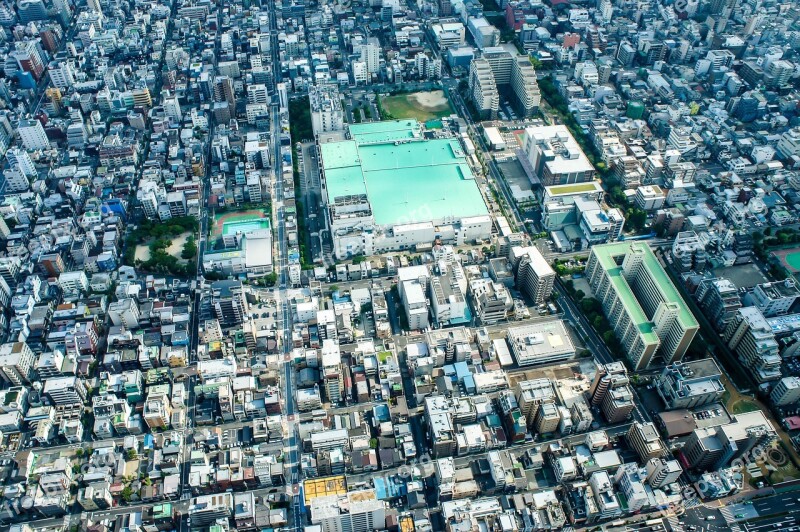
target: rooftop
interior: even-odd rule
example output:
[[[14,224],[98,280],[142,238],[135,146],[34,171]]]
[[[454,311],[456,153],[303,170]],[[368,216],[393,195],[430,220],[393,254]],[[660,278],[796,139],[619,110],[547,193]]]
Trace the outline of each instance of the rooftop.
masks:
[[[632,250],[642,253],[643,265],[650,276],[657,286],[665,303],[677,305],[679,312],[679,319],[685,328],[698,327],[698,323],[649,246],[645,243],[618,242],[595,246],[592,249],[603,268],[609,272],[609,276],[632,319],[636,322],[643,334],[651,334],[655,337],[652,325],[642,309],[627,282],[622,275],[622,268],[617,263],[617,258],[622,257]]]
[[[342,197],[366,195],[371,204],[376,224],[393,225],[406,223],[436,221],[489,214],[461,146],[456,139],[421,139],[419,123],[413,120],[356,124],[349,126],[352,140],[322,144],[320,148],[329,204]]]

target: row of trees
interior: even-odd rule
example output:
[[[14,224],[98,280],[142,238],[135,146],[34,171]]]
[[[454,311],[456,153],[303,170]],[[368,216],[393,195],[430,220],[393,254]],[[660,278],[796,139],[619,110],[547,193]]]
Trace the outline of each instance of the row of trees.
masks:
[[[596,298],[586,298],[586,294],[581,290],[575,289],[573,281],[569,280],[564,283],[569,296],[578,303],[580,309],[602,339],[605,344],[611,352],[616,354],[621,352],[621,346],[607,319],[603,313],[601,304]]]

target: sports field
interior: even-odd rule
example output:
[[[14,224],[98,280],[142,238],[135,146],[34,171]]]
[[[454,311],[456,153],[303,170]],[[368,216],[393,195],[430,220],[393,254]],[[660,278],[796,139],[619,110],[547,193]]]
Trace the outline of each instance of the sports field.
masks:
[[[227,234],[231,234],[237,232],[247,233],[253,230],[269,228],[269,221],[261,210],[249,210],[237,212],[222,213],[215,216],[211,234],[212,238],[216,238]]]
[[[381,105],[386,112],[390,113],[392,117],[396,119],[413,118],[422,123],[450,116],[453,111],[442,90],[422,92],[381,97]]]
[[[800,273],[800,248],[791,248],[789,249],[775,251],[772,253],[786,269],[793,274]]]

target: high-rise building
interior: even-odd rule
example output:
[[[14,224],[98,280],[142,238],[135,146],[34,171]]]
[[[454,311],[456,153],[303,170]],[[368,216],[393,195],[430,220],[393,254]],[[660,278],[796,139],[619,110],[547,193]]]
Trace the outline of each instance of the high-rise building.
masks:
[[[626,438],[628,443],[638,455],[641,463],[645,463],[652,459],[665,457],[668,453],[653,423],[644,423],[634,422],[628,431]]]
[[[699,325],[647,243],[613,243],[593,247],[586,268],[586,276],[626,354],[634,369],[638,370],[649,367],[656,355],[668,363],[681,360],[698,330]]]
[[[733,416],[731,423],[721,426],[697,429],[690,435],[681,451],[684,460],[690,468],[701,471],[717,470],[729,466],[732,460],[750,454],[756,446],[767,448],[777,437],[777,433],[762,411],[758,411]]]
[[[10,167],[18,167],[19,169],[26,177],[31,178],[37,176],[36,168],[28,152],[17,148],[9,148],[6,153],[6,158]]]
[[[338,345],[335,340],[331,339],[323,340],[322,353],[322,374],[327,402],[333,403],[337,403],[341,402],[343,393],[343,382],[341,354]]]
[[[379,44],[371,42],[363,45],[356,46],[356,50],[360,55],[360,59],[366,66],[367,73],[370,77],[378,74],[380,70],[381,48]]]
[[[782,378],[781,367],[782,361],[779,353],[780,349],[772,329],[758,308],[754,307],[744,307],[739,309],[724,331],[723,339],[729,347],[743,364],[748,367],[758,382],[765,382]]]
[[[794,404],[800,402],[800,378],[795,376],[789,376],[781,379],[774,387],[770,394],[771,401],[777,406],[785,406]]]
[[[679,462],[677,460],[662,458],[651,458],[645,466],[647,474],[646,479],[649,484],[652,488],[660,488],[668,485],[678,480],[683,472]]]
[[[212,302],[216,317],[222,325],[232,326],[243,323],[248,308],[244,293],[243,284],[239,281],[227,281],[217,281],[211,284]]]
[[[473,59],[470,65],[470,88],[473,101],[481,114],[486,118],[491,119],[495,118],[499,107],[499,97],[494,96],[504,87],[509,87],[514,106],[523,118],[531,117],[539,107],[541,95],[534,69],[528,58],[511,52],[502,47],[491,46],[484,49],[482,57]]]
[[[724,331],[727,325],[731,321],[742,304],[737,287],[730,280],[722,278],[715,279],[705,279],[701,281],[694,295],[705,316],[718,331]]]
[[[262,84],[253,84],[247,86],[247,98],[248,104],[266,104],[270,102],[268,91],[266,85]]]
[[[24,24],[31,22],[47,20],[49,17],[46,5],[43,0],[18,0],[17,5],[17,12],[20,22]]]
[[[515,274],[517,288],[528,296],[534,305],[542,304],[549,299],[552,294],[555,278],[555,272],[535,246],[528,247],[513,247],[511,253],[511,260]]]
[[[337,86],[333,84],[323,84],[309,86],[309,99],[311,110],[311,118],[313,131],[315,136],[334,131],[341,131],[344,127],[344,113],[342,107],[340,95]]]
[[[62,62],[52,61],[48,66],[49,73],[54,86],[63,89],[70,89],[75,83],[75,78],[72,65],[68,62]]]
[[[23,119],[19,121],[17,130],[20,136],[21,141],[24,147],[29,151],[46,150],[50,149],[50,144],[45,131],[40,121],[36,120]]]
[[[18,386],[31,384],[34,378],[33,367],[35,359],[35,354],[25,342],[13,342],[0,345],[0,378],[7,383]]]
[[[619,361],[599,366],[589,390],[589,399],[592,406],[599,407],[606,419],[610,422],[616,422],[628,419],[634,408],[633,395],[629,385],[630,381],[625,366]]]

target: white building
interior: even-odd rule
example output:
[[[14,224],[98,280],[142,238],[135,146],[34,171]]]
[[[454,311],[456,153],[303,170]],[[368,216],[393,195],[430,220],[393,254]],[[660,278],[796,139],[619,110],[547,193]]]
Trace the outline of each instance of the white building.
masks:
[[[337,86],[333,84],[325,84],[323,85],[313,85],[309,87],[309,98],[311,109],[312,128],[315,136],[325,133],[344,130],[344,114],[341,103],[341,98]]]
[[[575,357],[575,349],[563,322],[559,320],[553,320],[508,328],[506,339],[517,363],[521,366],[550,363],[569,359]]]
[[[21,141],[26,150],[32,151],[43,150],[47,150],[51,147],[45,131],[40,121],[33,119],[24,119],[19,121],[17,130],[20,136]]]

